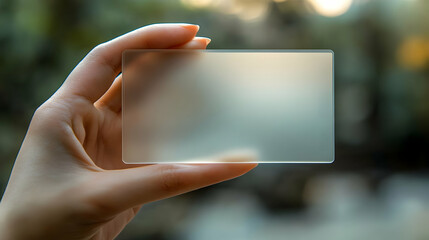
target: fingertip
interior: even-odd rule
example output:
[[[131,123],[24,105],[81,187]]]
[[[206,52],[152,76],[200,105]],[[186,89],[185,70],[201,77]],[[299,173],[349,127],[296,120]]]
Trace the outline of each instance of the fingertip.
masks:
[[[172,48],[174,49],[205,49],[207,46],[211,41],[211,39],[206,37],[194,37],[192,40],[182,45],[176,46]]]
[[[243,164],[248,163],[252,164],[257,163],[257,162],[259,158],[259,153],[255,149],[243,148],[237,148],[239,149],[234,149],[220,154],[214,157],[215,160],[216,158],[218,162],[233,163],[241,163]]]
[[[248,164],[250,168],[249,170],[251,170],[255,168],[260,164],[258,163],[250,163]]]
[[[186,29],[195,33],[195,34],[199,31],[200,27],[199,25],[193,24],[182,24],[181,26]]]
[[[233,166],[238,172],[242,172],[237,176],[240,176],[250,171],[259,165],[257,164],[259,163],[234,163],[235,166]]]
[[[197,37],[193,38],[197,41],[198,41],[202,44],[206,46],[211,42],[211,39],[207,37]]]

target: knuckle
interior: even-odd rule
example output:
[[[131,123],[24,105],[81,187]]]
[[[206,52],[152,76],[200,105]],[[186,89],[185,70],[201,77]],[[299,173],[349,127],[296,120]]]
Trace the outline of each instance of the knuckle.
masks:
[[[93,61],[103,65],[109,66],[111,67],[113,71],[115,71],[120,68],[121,64],[121,61],[116,60],[116,58],[112,58],[112,50],[109,46],[111,45],[111,41],[105,42],[98,45],[91,50],[88,55],[90,61]]]
[[[53,109],[53,107],[49,105],[50,104],[46,102],[44,103],[36,109],[35,113],[34,111],[33,120],[31,121],[35,121],[43,119],[43,120],[48,119],[52,119],[50,118],[54,116]]]
[[[166,166],[162,168],[161,173],[161,187],[162,191],[169,193],[174,193],[179,191],[187,187],[188,185],[184,178],[176,166]]]
[[[33,118],[39,119],[37,118],[46,118],[51,119],[51,117],[54,117],[58,115],[57,113],[61,111],[62,109],[60,104],[54,104],[49,100],[48,100],[36,109]]]
[[[105,63],[106,61],[107,63],[107,58],[105,55],[107,50],[107,46],[108,42],[104,42],[106,43],[102,43],[96,46],[88,53],[87,58],[92,61]]]
[[[106,47],[106,43],[103,43],[99,44],[92,49],[89,54],[91,56],[97,56],[104,52],[104,50]]]
[[[33,131],[49,132],[61,130],[62,132],[64,129],[64,123],[68,123],[68,120],[70,113],[65,109],[66,107],[60,104],[53,104],[48,101],[39,106],[34,113],[32,117],[30,125],[30,129]]]

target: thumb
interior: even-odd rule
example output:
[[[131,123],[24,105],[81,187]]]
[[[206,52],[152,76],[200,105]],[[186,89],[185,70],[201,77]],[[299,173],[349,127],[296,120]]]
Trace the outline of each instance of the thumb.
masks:
[[[103,217],[116,214],[133,207],[146,203],[174,196],[240,176],[246,173],[258,165],[255,163],[212,163],[210,164],[159,164],[142,167],[102,172],[102,177],[90,195],[90,201],[94,204],[97,209],[101,209],[104,211],[99,213]],[[255,161],[249,156],[234,156],[230,157],[224,157],[218,162],[248,162]]]

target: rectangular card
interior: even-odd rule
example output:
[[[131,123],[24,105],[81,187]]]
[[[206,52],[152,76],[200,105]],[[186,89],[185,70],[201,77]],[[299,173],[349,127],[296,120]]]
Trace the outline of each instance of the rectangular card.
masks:
[[[243,151],[257,153],[259,163],[331,163],[334,159],[334,67],[333,52],[329,50],[273,51],[196,50],[128,50],[123,53],[122,104],[122,141],[123,161],[127,163],[205,163],[216,162],[216,156]]]

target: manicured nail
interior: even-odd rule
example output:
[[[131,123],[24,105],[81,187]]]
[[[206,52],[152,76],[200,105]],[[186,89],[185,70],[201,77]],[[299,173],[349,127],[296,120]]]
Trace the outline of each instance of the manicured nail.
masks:
[[[209,38],[205,38],[206,42],[206,47],[211,41],[211,39]]]
[[[197,37],[198,39],[199,40],[205,43],[206,47],[211,41],[211,39],[206,37]]]
[[[199,28],[200,28],[199,25],[189,24],[185,24],[181,26],[189,30],[194,32],[198,32]]]

